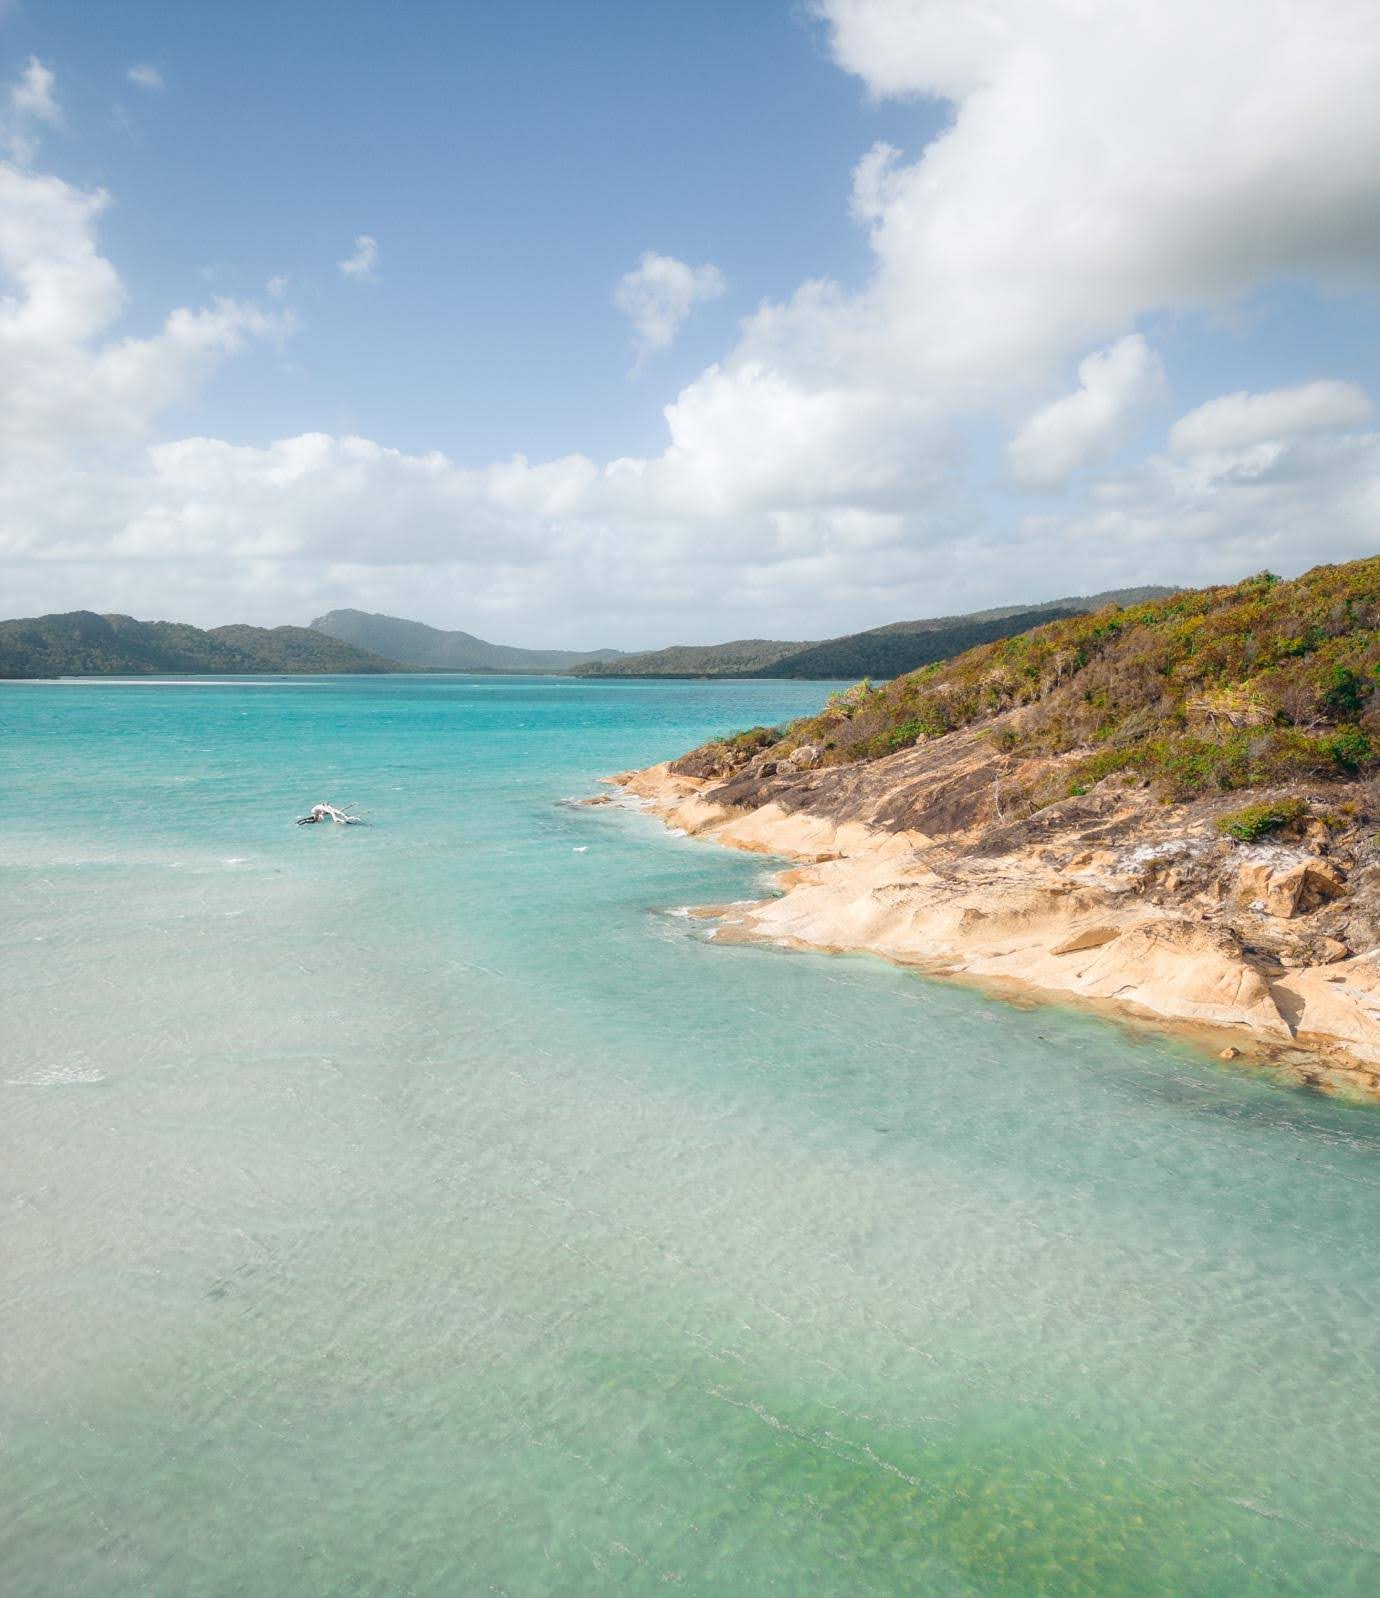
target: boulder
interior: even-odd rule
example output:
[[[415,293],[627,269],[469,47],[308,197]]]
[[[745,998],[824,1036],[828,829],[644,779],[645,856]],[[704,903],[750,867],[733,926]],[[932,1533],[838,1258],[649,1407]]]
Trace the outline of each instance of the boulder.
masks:
[[[1345,892],[1345,879],[1339,869],[1329,861],[1315,857],[1278,867],[1267,861],[1255,861],[1244,864],[1237,873],[1236,890],[1240,900],[1257,906],[1276,918],[1285,919],[1308,913]]]

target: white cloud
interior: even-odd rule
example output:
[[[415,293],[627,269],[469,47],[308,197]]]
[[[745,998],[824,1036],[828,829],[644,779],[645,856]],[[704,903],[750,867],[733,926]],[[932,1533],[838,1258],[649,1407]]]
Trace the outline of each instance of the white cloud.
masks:
[[[1380,433],[1309,435],[1221,450],[1185,460],[1159,455],[1095,485],[1084,504],[1068,514],[1032,520],[1024,530],[1033,544],[1062,551],[1067,560],[1081,554],[1091,577],[1100,577],[1119,562],[1131,569],[1153,565],[1167,577],[1187,584],[1226,580],[1266,566],[1288,574],[1320,562],[1351,560],[1376,553],[1376,530],[1380,523]]]
[[[13,471],[19,458],[69,459],[96,444],[104,451],[141,440],[158,412],[189,396],[208,369],[252,338],[279,335],[291,326],[289,317],[275,317],[228,298],[217,298],[208,309],[171,311],[160,330],[147,338],[105,336],[125,305],[124,289],[113,267],[95,248],[95,223],[109,202],[104,191],[87,191],[0,162],[0,275],[15,291],[0,300],[0,361],[7,379],[0,387],[0,435]]]
[[[131,66],[126,73],[128,81],[143,90],[157,93],[165,87],[162,71],[154,65],[145,63]]]
[[[718,267],[708,263],[694,268],[677,259],[648,251],[641,256],[638,266],[621,277],[614,291],[615,306],[630,319],[637,337],[640,358],[669,346],[695,305],[721,297],[726,289],[726,280]]]
[[[1175,0],[1118,8],[1076,0],[823,0],[835,57],[874,94],[948,97],[946,129],[918,153],[878,144],[856,166],[850,206],[869,236],[870,270],[856,292],[817,278],[749,317],[735,345],[665,406],[666,447],[648,459],[505,461],[482,468],[309,431],[258,449],[208,437],[156,441],[156,418],[237,347],[281,333],[286,321],[228,299],[171,315],[152,339],[114,339],[125,290],[95,240],[105,195],[0,166],[0,272],[14,288],[0,316],[0,541],[9,606],[124,605],[205,619],[283,620],[347,602],[469,624],[527,641],[643,643],[736,632],[807,636],[899,617],[1140,580],[1225,578],[1268,561],[1284,570],[1373,547],[1380,516],[1380,439],[1372,432],[1302,432],[1305,414],[1345,429],[1365,420],[1355,399],[1283,406],[1245,427],[1185,418],[1175,436],[1216,440],[1081,483],[1075,498],[1015,527],[992,524],[965,480],[958,439],[970,417],[1013,428],[1012,469],[1042,487],[1115,449],[1156,387],[1157,361],[1134,328],[1153,312],[1219,309],[1285,275],[1342,289],[1380,284],[1380,42],[1372,0],[1273,0],[1266,28],[1256,0]],[[644,275],[645,257],[627,311],[645,348],[664,347],[707,286],[684,262]],[[341,272],[367,278],[377,266],[377,242],[362,234]],[[1230,402],[1256,419],[1263,395]],[[461,593],[466,616],[436,610]]]
[[[288,288],[289,280],[287,276],[282,274],[276,274],[268,279],[265,285],[265,293],[272,298],[280,298],[284,296]]]
[[[26,166],[36,155],[39,129],[62,127],[62,112],[54,94],[55,76],[36,56],[30,56],[17,81],[10,86],[6,95],[4,112],[0,116],[0,141],[12,160]]]
[[[362,234],[355,237],[353,253],[337,263],[340,272],[348,278],[361,282],[373,282],[377,280],[378,244],[374,236]]]
[[[1292,438],[1299,435],[1357,425],[1370,420],[1375,409],[1367,393],[1354,383],[1324,379],[1293,388],[1254,394],[1238,392],[1211,400],[1178,420],[1170,432],[1170,448],[1177,456],[1236,450],[1250,445]]]
[[[1084,359],[1078,367],[1079,388],[1031,415],[1006,449],[1007,472],[1020,487],[1037,492],[1062,490],[1075,470],[1111,457],[1125,444],[1139,415],[1166,390],[1160,359],[1140,334],[1133,334]]]

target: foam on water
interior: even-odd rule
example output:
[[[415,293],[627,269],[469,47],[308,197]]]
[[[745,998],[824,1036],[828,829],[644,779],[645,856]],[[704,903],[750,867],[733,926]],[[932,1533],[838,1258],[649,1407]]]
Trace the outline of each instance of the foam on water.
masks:
[[[178,694],[0,689],[1,1012],[0,1164],[4,1189],[0,1590],[35,1598],[273,1594],[603,1593],[1038,1595],[1369,1595],[1377,1590],[1380,1119],[1207,1061],[1179,1046],[1061,1009],[1019,1010],[870,961],[716,944],[685,908],[756,896],[763,862],[676,838],[629,806],[564,806],[605,774],[817,705],[823,686],[424,677],[185,686]],[[368,828],[295,828],[305,804],[347,790],[371,809]]]

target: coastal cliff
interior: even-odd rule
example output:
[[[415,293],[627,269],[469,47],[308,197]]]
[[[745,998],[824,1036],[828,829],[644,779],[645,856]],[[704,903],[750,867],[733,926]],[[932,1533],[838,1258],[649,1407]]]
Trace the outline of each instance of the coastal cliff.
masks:
[[[779,878],[780,897],[720,910],[718,936],[834,951],[868,951],[931,971],[1078,1001],[1196,1029],[1220,1052],[1274,1061],[1311,1083],[1380,1095],[1380,801],[1375,737],[1380,728],[1380,559],[1314,571],[1290,584],[1268,577],[1048,626],[875,689],[863,684],[786,730],[756,729],[612,781],[684,832],[797,862]]]

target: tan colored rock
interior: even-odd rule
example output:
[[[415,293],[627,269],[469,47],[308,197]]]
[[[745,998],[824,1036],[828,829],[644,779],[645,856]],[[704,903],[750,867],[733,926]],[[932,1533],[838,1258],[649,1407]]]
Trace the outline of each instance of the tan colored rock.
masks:
[[[1345,891],[1345,878],[1332,862],[1315,857],[1281,866],[1267,861],[1246,861],[1238,870],[1235,881],[1235,896],[1239,903],[1250,906],[1258,905],[1278,919],[1290,919],[1299,914],[1308,913]]]
[[[1235,881],[1235,897],[1246,905],[1258,901],[1264,904],[1273,873],[1273,866],[1263,862],[1247,862],[1238,869]]]
[[[1307,913],[1344,892],[1345,881],[1338,869],[1329,862],[1314,858],[1272,875],[1265,896],[1266,907],[1271,914],[1286,919],[1302,913]]]
[[[1360,956],[1346,961],[1294,973],[1275,987],[1285,1009],[1291,1011],[1297,1036],[1302,1040],[1338,1042],[1364,1061],[1380,1062],[1380,970],[1374,957]]]
[[[1339,896],[1345,891],[1346,879],[1343,873],[1333,862],[1320,859],[1314,859],[1307,862],[1305,869],[1306,888],[1323,899],[1331,899]]]
[[[1280,919],[1291,919],[1298,910],[1304,887],[1304,872],[1302,867],[1296,867],[1287,871],[1273,874],[1269,880],[1264,896],[1265,907],[1269,914]]]
[[[616,779],[670,825],[734,846],[799,862],[779,879],[780,897],[721,910],[722,941],[754,940],[827,950],[867,951],[926,969],[1073,997],[1218,1033],[1212,1050],[1237,1059],[1242,1051],[1223,1047],[1220,1028],[1245,1028],[1263,1043],[1294,1044],[1329,1055],[1319,1067],[1380,1095],[1380,956],[1351,956],[1337,929],[1357,948],[1380,942],[1380,865],[1345,876],[1355,839],[1332,838],[1328,857],[1284,841],[1242,849],[1216,834],[1217,805],[1164,806],[1154,791],[1023,814],[1014,801],[1021,774],[999,770],[1006,813],[994,807],[993,751],[986,739],[963,732],[872,762],[772,774],[758,770],[725,782],[655,767]],[[1342,899],[1325,935],[1302,919]]]
[[[1050,949],[1050,953],[1055,956],[1066,955],[1100,947],[1120,937],[1121,928],[1109,926],[1097,926],[1085,929],[1062,941]]]

